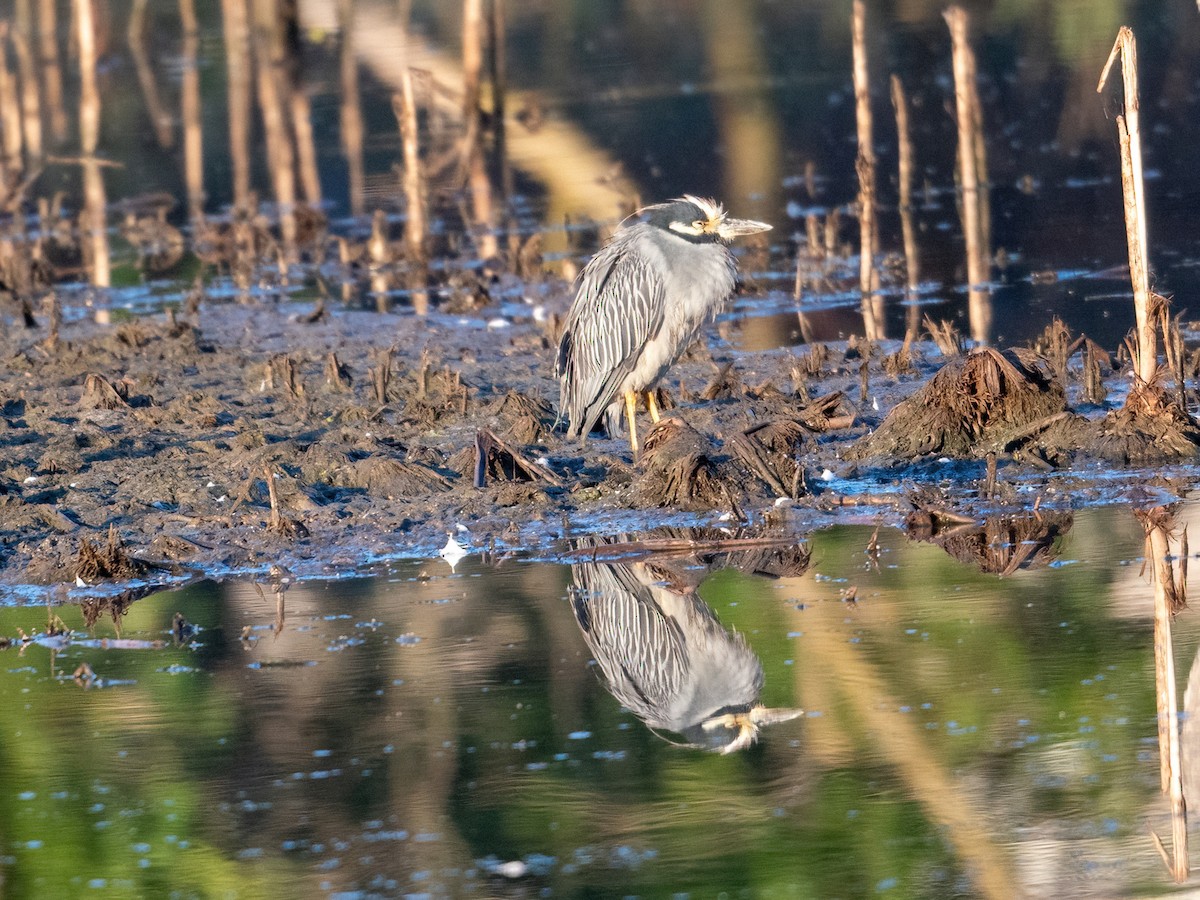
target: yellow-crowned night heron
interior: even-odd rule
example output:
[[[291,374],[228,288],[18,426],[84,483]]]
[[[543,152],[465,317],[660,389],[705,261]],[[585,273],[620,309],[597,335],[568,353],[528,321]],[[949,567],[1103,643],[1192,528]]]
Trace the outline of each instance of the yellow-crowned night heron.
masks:
[[[682,735],[690,746],[730,753],[752,745],[762,725],[789,720],[802,714],[800,710],[765,708],[760,701],[764,675],[760,662],[741,637],[724,629],[711,608],[688,586],[673,584],[647,563],[617,564],[590,562],[571,566],[574,580],[571,596],[575,617],[614,697],[654,730],[663,730]]]
[[[610,436],[619,433],[623,399],[633,453],[639,452],[634,417],[638,395],[643,394],[654,422],[660,420],[652,389],[696,337],[703,324],[715,314],[734,289],[736,267],[727,245],[734,238],[770,229],[766,223],[729,218],[717,202],[689,196],[641,209],[586,266],[580,277],[576,296],[566,319],[556,361],[556,373],[560,380],[560,414],[568,419],[568,436],[587,436],[604,414]]]

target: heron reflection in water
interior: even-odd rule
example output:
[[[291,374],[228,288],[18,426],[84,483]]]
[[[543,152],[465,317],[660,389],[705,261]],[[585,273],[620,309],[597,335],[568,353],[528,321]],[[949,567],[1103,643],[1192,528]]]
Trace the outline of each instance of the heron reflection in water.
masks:
[[[678,580],[647,562],[625,563],[588,562],[573,565],[572,603],[575,617],[614,697],[654,731],[667,731],[683,736],[686,745],[727,754],[753,745],[762,726],[797,718],[803,711],[794,709],[767,709],[760,700],[764,677],[761,662],[741,637],[722,626],[713,610],[697,595],[694,584]]]

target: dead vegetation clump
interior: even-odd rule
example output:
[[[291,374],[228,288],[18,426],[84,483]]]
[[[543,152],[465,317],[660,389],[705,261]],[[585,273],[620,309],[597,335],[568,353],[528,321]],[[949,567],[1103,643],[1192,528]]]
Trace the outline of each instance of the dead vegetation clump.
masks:
[[[550,432],[554,425],[555,415],[553,408],[545,401],[511,389],[503,396],[490,405],[489,412],[504,429],[506,438],[516,444],[523,445],[540,443]]]
[[[126,580],[140,577],[150,569],[150,565],[128,553],[114,526],[110,526],[106,543],[102,545],[94,544],[86,538],[81,540],[72,575],[76,579],[91,584],[103,581]]]
[[[730,440],[729,445],[736,459],[763,482],[775,496],[796,499],[808,492],[804,483],[801,454],[810,441],[814,430],[797,419],[777,419],[748,428]]]
[[[1170,394],[1157,382],[1147,385],[1139,385],[1132,390],[1123,406],[1110,412],[1095,424],[1095,437],[1086,445],[1087,452],[1112,463],[1142,465],[1195,457],[1200,446],[1200,427],[1190,415],[1171,400]]]
[[[925,387],[890,411],[878,430],[855,443],[846,452],[846,458],[855,459],[883,456],[912,459],[931,454],[964,457],[981,457],[1065,410],[1065,395],[1062,387],[1029,351],[983,348],[951,360],[939,370]]]
[[[653,427],[645,438],[640,462],[644,471],[634,484],[634,492],[646,505],[679,507],[685,509],[709,508],[730,502],[730,493],[722,481],[713,460],[715,449],[708,438],[679,418],[671,417],[662,420]]]

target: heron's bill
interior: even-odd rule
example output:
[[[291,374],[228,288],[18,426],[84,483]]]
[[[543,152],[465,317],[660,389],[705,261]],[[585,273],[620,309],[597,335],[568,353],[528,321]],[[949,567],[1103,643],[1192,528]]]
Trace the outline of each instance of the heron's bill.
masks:
[[[740,219],[724,218],[717,225],[716,232],[721,239],[728,241],[738,237],[765,231],[773,229],[771,225],[759,221]]]

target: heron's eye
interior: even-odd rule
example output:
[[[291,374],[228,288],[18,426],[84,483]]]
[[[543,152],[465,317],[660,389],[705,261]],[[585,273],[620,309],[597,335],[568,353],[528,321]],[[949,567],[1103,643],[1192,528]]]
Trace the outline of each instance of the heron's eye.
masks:
[[[705,222],[702,220],[697,220],[692,223],[692,227],[698,230],[703,230],[705,226]]]

